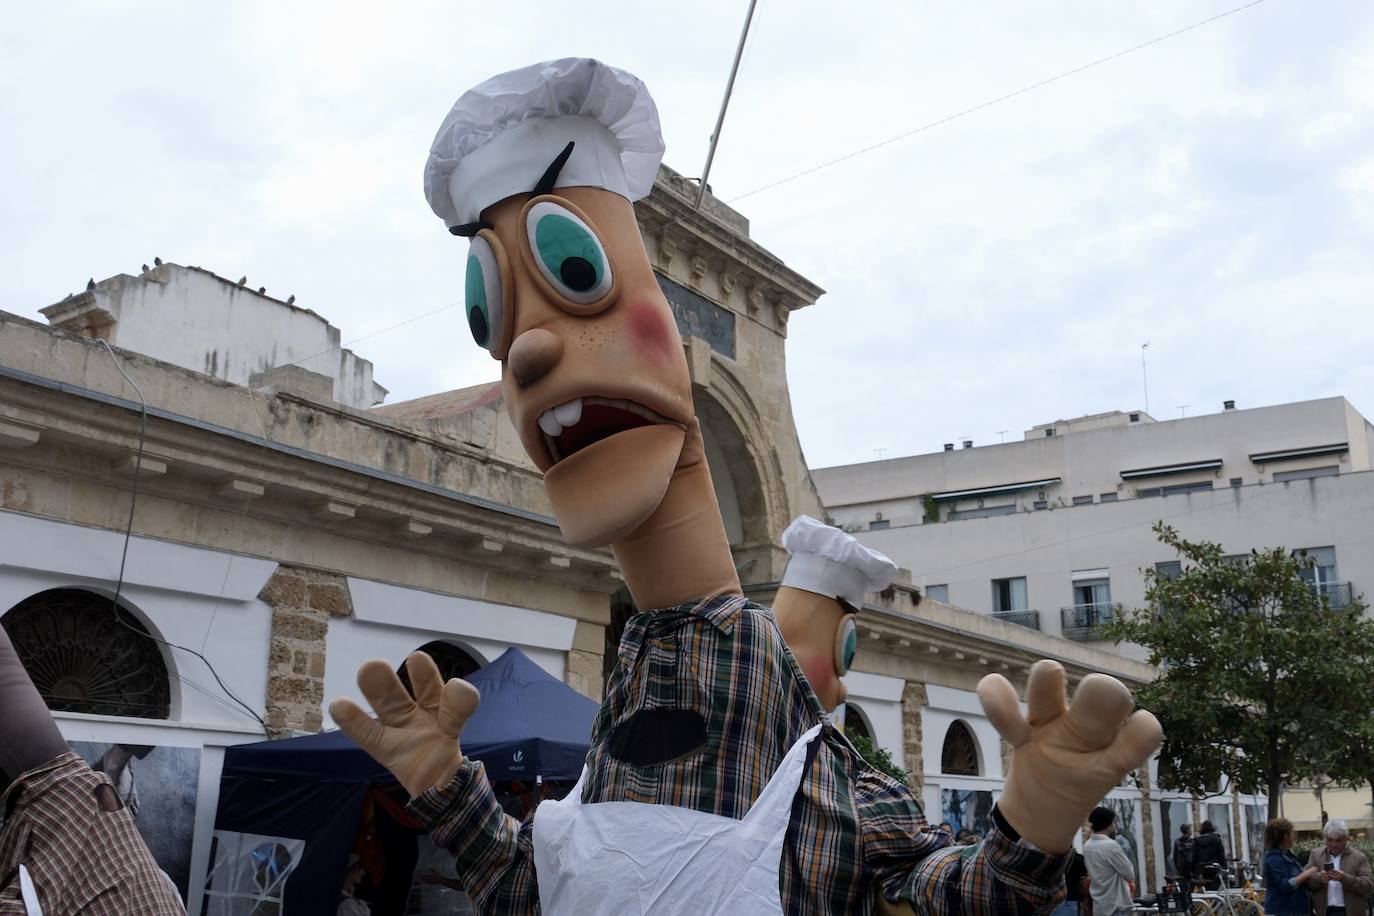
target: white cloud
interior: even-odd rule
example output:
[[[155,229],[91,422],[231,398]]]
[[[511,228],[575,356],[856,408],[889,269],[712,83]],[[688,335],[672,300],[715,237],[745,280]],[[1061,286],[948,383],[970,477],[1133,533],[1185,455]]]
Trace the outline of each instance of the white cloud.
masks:
[[[808,457],[816,466],[938,448],[963,433],[985,443],[1055,417],[1143,405],[1139,344],[1150,340],[1150,405],[1158,417],[1218,409],[1223,397],[1252,405],[1344,393],[1366,409],[1374,239],[1374,17],[1360,0],[1305,5],[1275,0],[738,202],[757,241],[829,291],[819,304],[792,317],[788,358],[794,407]],[[290,293],[340,326],[397,400],[495,377],[495,365],[471,345],[456,308],[375,334],[457,300],[462,250],[424,206],[418,175],[435,126],[460,91],[499,70],[562,54],[591,54],[636,72],[650,84],[663,115],[669,164],[690,176],[699,172],[743,14],[740,4],[709,0],[667,17],[655,6],[618,1],[590,6],[356,3],[97,6],[30,5],[10,11],[0,45],[0,114],[13,141],[0,148],[2,308],[27,315],[96,278],[134,269],[155,254]],[[1236,0],[1178,1],[1110,8],[1083,0],[1043,4],[865,3],[844,11],[817,0],[762,0],[711,181],[725,200],[1234,6]]]

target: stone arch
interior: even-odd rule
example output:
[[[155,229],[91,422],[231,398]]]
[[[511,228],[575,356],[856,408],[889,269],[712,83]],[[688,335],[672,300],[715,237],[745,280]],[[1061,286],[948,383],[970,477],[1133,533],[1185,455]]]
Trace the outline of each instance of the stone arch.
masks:
[[[442,638],[430,641],[418,647],[417,650],[427,652],[435,661],[440,673],[441,680],[445,682],[454,677],[465,678],[485,665],[486,661],[480,653],[470,647],[452,638]],[[397,666],[397,676],[408,692],[413,692],[403,658]]]
[[[843,727],[847,733],[861,735],[876,744],[875,732],[870,719],[866,712],[857,704],[851,701],[846,701],[844,708],[844,716]]]
[[[161,637],[147,618],[123,598],[116,604],[113,597],[87,588],[61,587],[35,593],[12,607],[0,618],[27,672],[51,709],[99,715],[160,719],[171,719],[176,709],[173,670],[166,656]]]
[[[713,359],[709,384],[695,386],[694,401],[707,445],[708,460],[720,499],[732,547],[774,544],[789,519],[789,504],[776,454],[772,447],[760,413],[749,394],[728,369]]]
[[[980,776],[982,771],[981,760],[977,739],[971,728],[963,721],[957,719],[951,722],[946,732],[942,747],[941,760],[941,773],[945,775],[972,776]]]

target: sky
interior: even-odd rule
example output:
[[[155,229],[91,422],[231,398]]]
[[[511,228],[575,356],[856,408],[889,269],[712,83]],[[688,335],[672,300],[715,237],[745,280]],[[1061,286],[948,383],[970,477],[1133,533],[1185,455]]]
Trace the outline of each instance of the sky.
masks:
[[[1014,440],[1034,424],[1109,410],[1146,408],[1159,420],[1218,411],[1227,398],[1244,408],[1341,394],[1374,416],[1374,7],[1365,0],[1267,0],[1195,29],[755,194],[756,189],[1240,6],[1246,0],[866,2],[837,13],[833,2],[760,0],[710,179],[713,191],[751,220],[751,237],[828,292],[790,320],[787,358],[794,413],[808,464],[819,467],[935,451],[945,442]],[[435,130],[459,93],[493,74],[547,58],[590,55],[635,73],[650,87],[661,114],[670,167],[699,175],[748,3],[705,0],[690,5],[515,3],[80,3],[16,5],[0,31],[0,309],[29,317],[94,279],[137,271],[156,256],[262,286],[331,320],[397,401],[498,378],[499,366],[473,344],[459,308],[466,243],[449,236],[423,200],[421,170]]]

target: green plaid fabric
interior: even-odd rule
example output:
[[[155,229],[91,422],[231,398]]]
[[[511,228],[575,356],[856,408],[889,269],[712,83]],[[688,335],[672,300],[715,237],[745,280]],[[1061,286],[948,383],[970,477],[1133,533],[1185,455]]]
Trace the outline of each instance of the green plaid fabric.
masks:
[[[744,816],[790,748],[806,730],[824,718],[823,710],[781,637],[770,610],[737,597],[723,597],[637,615],[627,623],[605,699],[594,726],[583,792],[583,802],[630,801],[678,806],[738,819]],[[1007,914],[1049,911],[1064,897],[1063,874],[1070,856],[1049,856],[994,829],[973,857],[964,859],[943,832],[929,830],[920,803],[909,789],[869,766],[827,720],[794,804],[779,879],[781,903],[788,914],[873,914],[879,893],[928,914]],[[409,809],[429,827],[435,840],[454,854],[459,877],[483,913],[538,913],[530,821],[523,824],[504,814],[491,793],[481,763],[468,761],[450,784],[413,798]],[[606,747],[613,728],[645,709],[687,709],[699,712],[707,722],[707,745],[681,758],[656,766],[635,767],[612,757]]]

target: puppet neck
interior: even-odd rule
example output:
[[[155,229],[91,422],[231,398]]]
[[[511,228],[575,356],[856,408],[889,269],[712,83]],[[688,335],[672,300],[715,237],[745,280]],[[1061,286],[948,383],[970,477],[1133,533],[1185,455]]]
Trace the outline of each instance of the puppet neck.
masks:
[[[664,609],[702,598],[742,594],[706,460],[703,455],[675,469],[665,495],[655,511],[638,529],[611,545],[635,604],[641,610]]]

